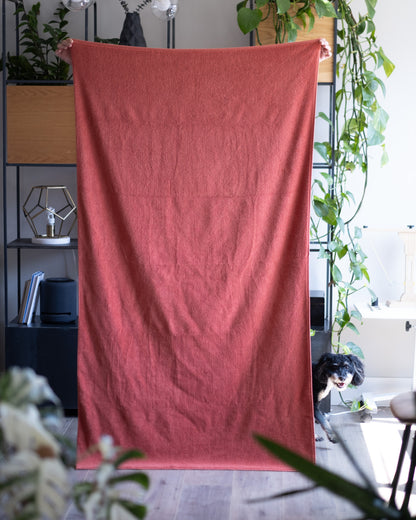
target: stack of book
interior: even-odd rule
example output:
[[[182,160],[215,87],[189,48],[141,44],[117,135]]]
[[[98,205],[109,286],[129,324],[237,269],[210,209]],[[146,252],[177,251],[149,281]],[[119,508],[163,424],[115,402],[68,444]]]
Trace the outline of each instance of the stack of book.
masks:
[[[25,324],[29,325],[32,321],[35,311],[39,297],[39,289],[40,283],[44,278],[44,271],[38,271],[32,274],[31,279],[27,280],[25,283],[22,301],[19,311],[18,318],[18,323]]]

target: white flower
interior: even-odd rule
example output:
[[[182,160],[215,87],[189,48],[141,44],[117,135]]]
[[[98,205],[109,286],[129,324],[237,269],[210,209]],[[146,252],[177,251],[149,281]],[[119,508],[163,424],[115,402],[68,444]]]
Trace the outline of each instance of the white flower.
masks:
[[[113,465],[109,463],[103,463],[98,468],[96,473],[96,477],[97,485],[99,489],[105,489],[112,474],[114,469]]]
[[[15,408],[3,402],[0,406],[0,425],[3,432],[5,441],[11,446],[20,451],[28,450],[41,452],[45,455],[56,456],[60,453],[60,446],[53,436],[46,430],[42,424],[38,409],[32,405],[27,406],[24,411]]]
[[[112,460],[115,456],[117,452],[117,450],[115,446],[114,445],[113,438],[109,435],[102,435],[98,444],[98,448],[104,460]]]
[[[32,369],[26,368],[12,367],[6,375],[9,379],[6,398],[5,400],[10,404],[19,407],[30,403],[39,404],[45,401],[50,401],[55,404],[59,404],[59,399],[50,387],[45,377],[37,375]]]
[[[21,451],[0,464],[0,471],[3,483],[10,479],[14,479],[32,474],[32,478],[26,478],[21,482],[16,482],[14,486],[9,488],[9,494],[5,503],[7,516],[13,519],[18,511],[22,517],[36,512],[38,518],[60,519],[66,508],[70,488],[69,479],[64,464],[58,459],[48,458],[44,459],[30,451]]]

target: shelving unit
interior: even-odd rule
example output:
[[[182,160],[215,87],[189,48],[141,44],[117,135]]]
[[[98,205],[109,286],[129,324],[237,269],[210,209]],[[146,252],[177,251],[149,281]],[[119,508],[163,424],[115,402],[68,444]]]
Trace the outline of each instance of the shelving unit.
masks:
[[[16,316],[21,302],[23,265],[30,264],[29,251],[44,251],[48,256],[58,251],[77,250],[79,241],[71,238],[70,244],[60,246],[32,244],[31,239],[21,235],[22,200],[21,191],[22,179],[29,169],[35,185],[39,168],[68,167],[74,170],[72,175],[76,176],[75,121],[74,112],[73,89],[71,81],[53,82],[35,82],[8,80],[5,66],[3,72],[3,170],[4,274],[5,368],[13,366],[31,367],[39,374],[45,376],[67,410],[75,410],[77,406],[77,345],[78,323],[62,324],[44,324],[37,316],[30,325],[18,324]],[[2,0],[2,57],[5,64],[7,51],[7,16],[10,2]],[[85,39],[89,39],[89,10],[93,10],[94,38],[96,34],[97,7],[95,3],[91,9],[85,11]],[[18,44],[19,36],[18,31],[19,17],[15,17],[16,44],[15,53],[19,52]],[[15,210],[16,217],[11,227],[8,221],[9,208]],[[16,304],[10,305],[12,289],[17,291]],[[14,195],[10,192],[9,183],[13,185]],[[28,110],[33,108],[32,117],[28,116]],[[59,125],[54,124],[58,118]],[[9,241],[12,232],[14,237]]]
[[[17,323],[17,315],[24,283],[22,279],[23,263],[30,263],[28,256],[30,251],[43,251],[53,252],[78,249],[78,240],[71,238],[70,244],[59,246],[33,244],[30,238],[21,236],[21,218],[22,214],[21,181],[28,167],[36,180],[38,168],[65,167],[73,169],[76,177],[76,146],[74,101],[72,81],[60,81],[52,82],[8,80],[5,66],[3,72],[3,179],[4,293],[5,351],[6,368],[13,366],[31,367],[39,374],[45,376],[67,410],[77,410],[77,345],[78,323],[53,325],[41,323],[37,316],[29,326]],[[84,40],[89,40],[90,24],[95,39],[97,33],[97,3],[84,12],[85,20]],[[5,64],[7,51],[7,9],[15,8],[8,0],[2,0],[2,57]],[[166,48],[175,48],[175,20],[167,21]],[[10,232],[8,220],[8,211],[12,204],[15,211],[16,236],[9,240]],[[16,34],[15,53],[19,51],[18,20],[16,16],[14,29]],[[16,308],[10,309],[11,291],[17,291]],[[14,174],[14,193],[12,197],[7,183]],[[10,290],[12,276],[16,276],[16,282]],[[92,9],[93,21],[89,22],[89,13]],[[28,117],[28,108],[32,109],[32,116]]]

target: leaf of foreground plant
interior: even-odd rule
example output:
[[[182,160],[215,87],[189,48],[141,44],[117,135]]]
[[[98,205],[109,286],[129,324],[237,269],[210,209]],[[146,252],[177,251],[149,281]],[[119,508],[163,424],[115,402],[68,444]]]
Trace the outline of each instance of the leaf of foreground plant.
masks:
[[[375,519],[398,519],[409,518],[409,516],[404,516],[396,509],[390,507],[377,495],[372,492],[345,479],[311,462],[290,450],[266,438],[255,434],[255,439],[267,449],[271,453],[282,461],[300,472],[319,485],[346,499],[354,504],[370,518]]]

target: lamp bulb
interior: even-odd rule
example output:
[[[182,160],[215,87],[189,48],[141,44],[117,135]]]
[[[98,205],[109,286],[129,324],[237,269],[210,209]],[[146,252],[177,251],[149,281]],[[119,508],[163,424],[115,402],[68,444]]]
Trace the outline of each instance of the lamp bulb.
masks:
[[[151,6],[152,13],[158,18],[165,21],[172,20],[176,15],[178,8],[177,0],[153,0]]]
[[[79,11],[87,9],[94,1],[95,0],[62,0],[63,3],[65,7],[72,11]]]

